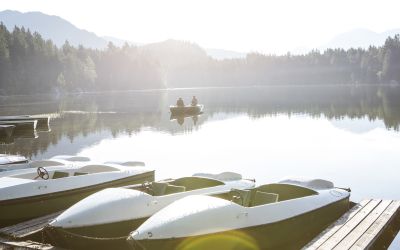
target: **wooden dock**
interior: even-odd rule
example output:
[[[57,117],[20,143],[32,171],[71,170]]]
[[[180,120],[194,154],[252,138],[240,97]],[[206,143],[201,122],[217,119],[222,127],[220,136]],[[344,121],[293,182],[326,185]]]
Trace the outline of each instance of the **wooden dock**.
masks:
[[[400,201],[372,199],[368,199],[357,204],[303,248],[304,249],[316,249],[320,250],[331,249],[366,249],[377,248],[386,249],[397,235],[400,225]]]

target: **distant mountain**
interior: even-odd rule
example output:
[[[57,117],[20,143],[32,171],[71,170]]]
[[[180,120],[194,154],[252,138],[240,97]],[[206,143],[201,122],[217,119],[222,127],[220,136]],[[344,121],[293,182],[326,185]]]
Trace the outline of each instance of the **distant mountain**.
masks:
[[[15,26],[21,27],[23,26],[33,32],[36,31],[42,35],[46,39],[51,39],[58,47],[62,46],[67,39],[70,44],[75,46],[82,45],[91,48],[102,49],[107,47],[108,42],[112,42],[115,46],[123,46],[126,42],[131,45],[139,45],[139,44],[110,36],[98,37],[95,33],[80,29],[69,22],[68,21],[57,16],[49,15],[39,12],[31,12],[23,13],[16,11],[6,10],[0,12],[0,21],[4,23],[11,32]],[[246,54],[233,51],[218,49],[206,49],[207,54],[215,59],[221,59],[242,58],[246,56]]]
[[[389,36],[393,36],[400,33],[400,29],[396,29],[390,30],[380,33],[375,32],[367,29],[355,29],[338,35],[333,38],[327,43],[321,46],[319,50],[324,50],[328,48],[343,48],[345,49],[362,47],[360,48],[368,48],[370,45],[379,46],[383,45],[385,41]]]
[[[23,25],[26,29],[30,29],[33,33],[35,31],[41,34],[43,38],[50,39],[58,46],[62,46],[67,39],[70,44],[76,46],[81,45],[88,47],[101,49],[106,47],[109,39],[105,38],[102,38],[91,32],[78,28],[69,22],[57,16],[46,15],[40,12],[31,12],[23,13],[16,11],[7,10],[0,12],[0,20],[11,32],[15,26],[22,27]]]

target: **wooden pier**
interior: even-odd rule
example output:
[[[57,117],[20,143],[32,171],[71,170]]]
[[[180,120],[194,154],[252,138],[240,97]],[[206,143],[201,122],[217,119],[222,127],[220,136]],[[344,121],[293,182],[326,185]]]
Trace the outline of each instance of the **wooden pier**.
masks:
[[[368,249],[373,248],[386,249],[396,236],[399,230],[400,222],[400,201],[387,200],[369,199],[361,202],[357,204],[302,249],[316,249],[320,250],[327,249]]]
[[[303,249],[316,249],[320,250],[324,249],[369,249],[371,248],[386,249],[396,236],[400,228],[400,201],[369,199],[354,205],[351,209],[304,247]],[[37,243],[41,238],[41,232],[50,220],[56,217],[60,212],[42,217],[0,229],[0,249],[25,249],[58,250],[62,249],[48,244]]]
[[[18,250],[22,249],[51,250],[61,250],[61,248],[55,247],[48,244],[43,244],[38,242],[42,240],[42,231],[45,226],[53,219],[57,217],[62,211],[58,212],[41,217],[17,224],[11,226],[5,227],[0,229],[0,249],[9,249]]]

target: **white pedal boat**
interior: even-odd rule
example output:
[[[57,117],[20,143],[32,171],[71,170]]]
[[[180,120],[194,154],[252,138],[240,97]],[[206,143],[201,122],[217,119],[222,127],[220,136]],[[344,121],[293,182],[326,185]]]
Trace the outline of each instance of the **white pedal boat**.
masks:
[[[65,168],[78,167],[87,164],[91,161],[90,158],[81,156],[62,155],[58,155],[51,158],[50,159],[40,160],[24,163],[0,166],[0,177],[4,177],[9,176],[21,174],[35,173],[37,172],[37,168],[42,167],[47,167],[45,168],[51,167],[47,170],[61,170]]]
[[[62,247],[73,248],[86,248],[90,246],[104,246],[104,238],[116,237],[121,237],[121,243],[126,244],[126,238],[131,231],[135,229],[148,218],[155,213],[173,202],[189,195],[200,194],[214,194],[225,193],[233,188],[242,189],[254,187],[254,180],[244,180],[240,174],[226,172],[217,175],[207,174],[196,174],[190,177],[179,178],[150,183],[140,190],[127,188],[109,188],[96,193],[82,200],[65,211],[51,222],[48,228],[46,228],[47,235],[52,239],[52,243]],[[110,247],[116,247],[116,241],[111,241]],[[94,238],[103,238],[103,240],[98,241]],[[89,240],[91,236],[94,240]]]
[[[140,167],[124,166],[116,164],[93,164],[83,165],[48,167],[40,167],[27,172],[26,169],[13,171],[8,172],[17,172],[19,173],[0,178],[0,226],[4,226],[33,218],[42,216],[65,209],[91,194],[108,187],[115,187],[141,183],[154,180],[154,171],[145,167]]]
[[[293,180],[286,180],[278,183],[265,185],[245,191],[235,190],[220,197],[204,196],[199,195],[186,197],[171,204],[151,217],[130,234],[128,241],[138,249],[207,249],[211,248],[220,249],[250,249],[279,249],[285,247],[289,243],[305,240],[310,240],[323,229],[342,215],[348,209],[350,193],[346,190],[335,188],[331,182],[322,180],[311,180],[307,181]]]

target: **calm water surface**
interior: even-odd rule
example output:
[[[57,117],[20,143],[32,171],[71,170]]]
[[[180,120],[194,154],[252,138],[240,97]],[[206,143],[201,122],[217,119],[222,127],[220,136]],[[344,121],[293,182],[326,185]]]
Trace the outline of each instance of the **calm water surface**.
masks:
[[[146,162],[147,166],[156,169],[156,179],[184,176],[199,172],[212,172],[235,171],[247,178],[255,178],[258,184],[273,182],[289,176],[300,176],[322,178],[333,181],[337,187],[351,187],[353,202],[366,198],[400,199],[400,87],[388,86],[340,86],[304,87],[271,87],[192,89],[144,91],[104,94],[83,94],[58,97],[38,96],[3,97],[0,101],[0,115],[31,114],[49,114],[53,116],[50,132],[38,132],[38,138],[12,138],[0,146],[1,153],[19,153],[34,159],[48,158],[60,154],[75,154],[87,156],[98,161],[119,160],[137,160]],[[203,114],[193,117],[171,119],[168,107],[180,96],[188,103],[194,94],[205,106]],[[400,241],[398,236],[391,248],[399,247]]]

